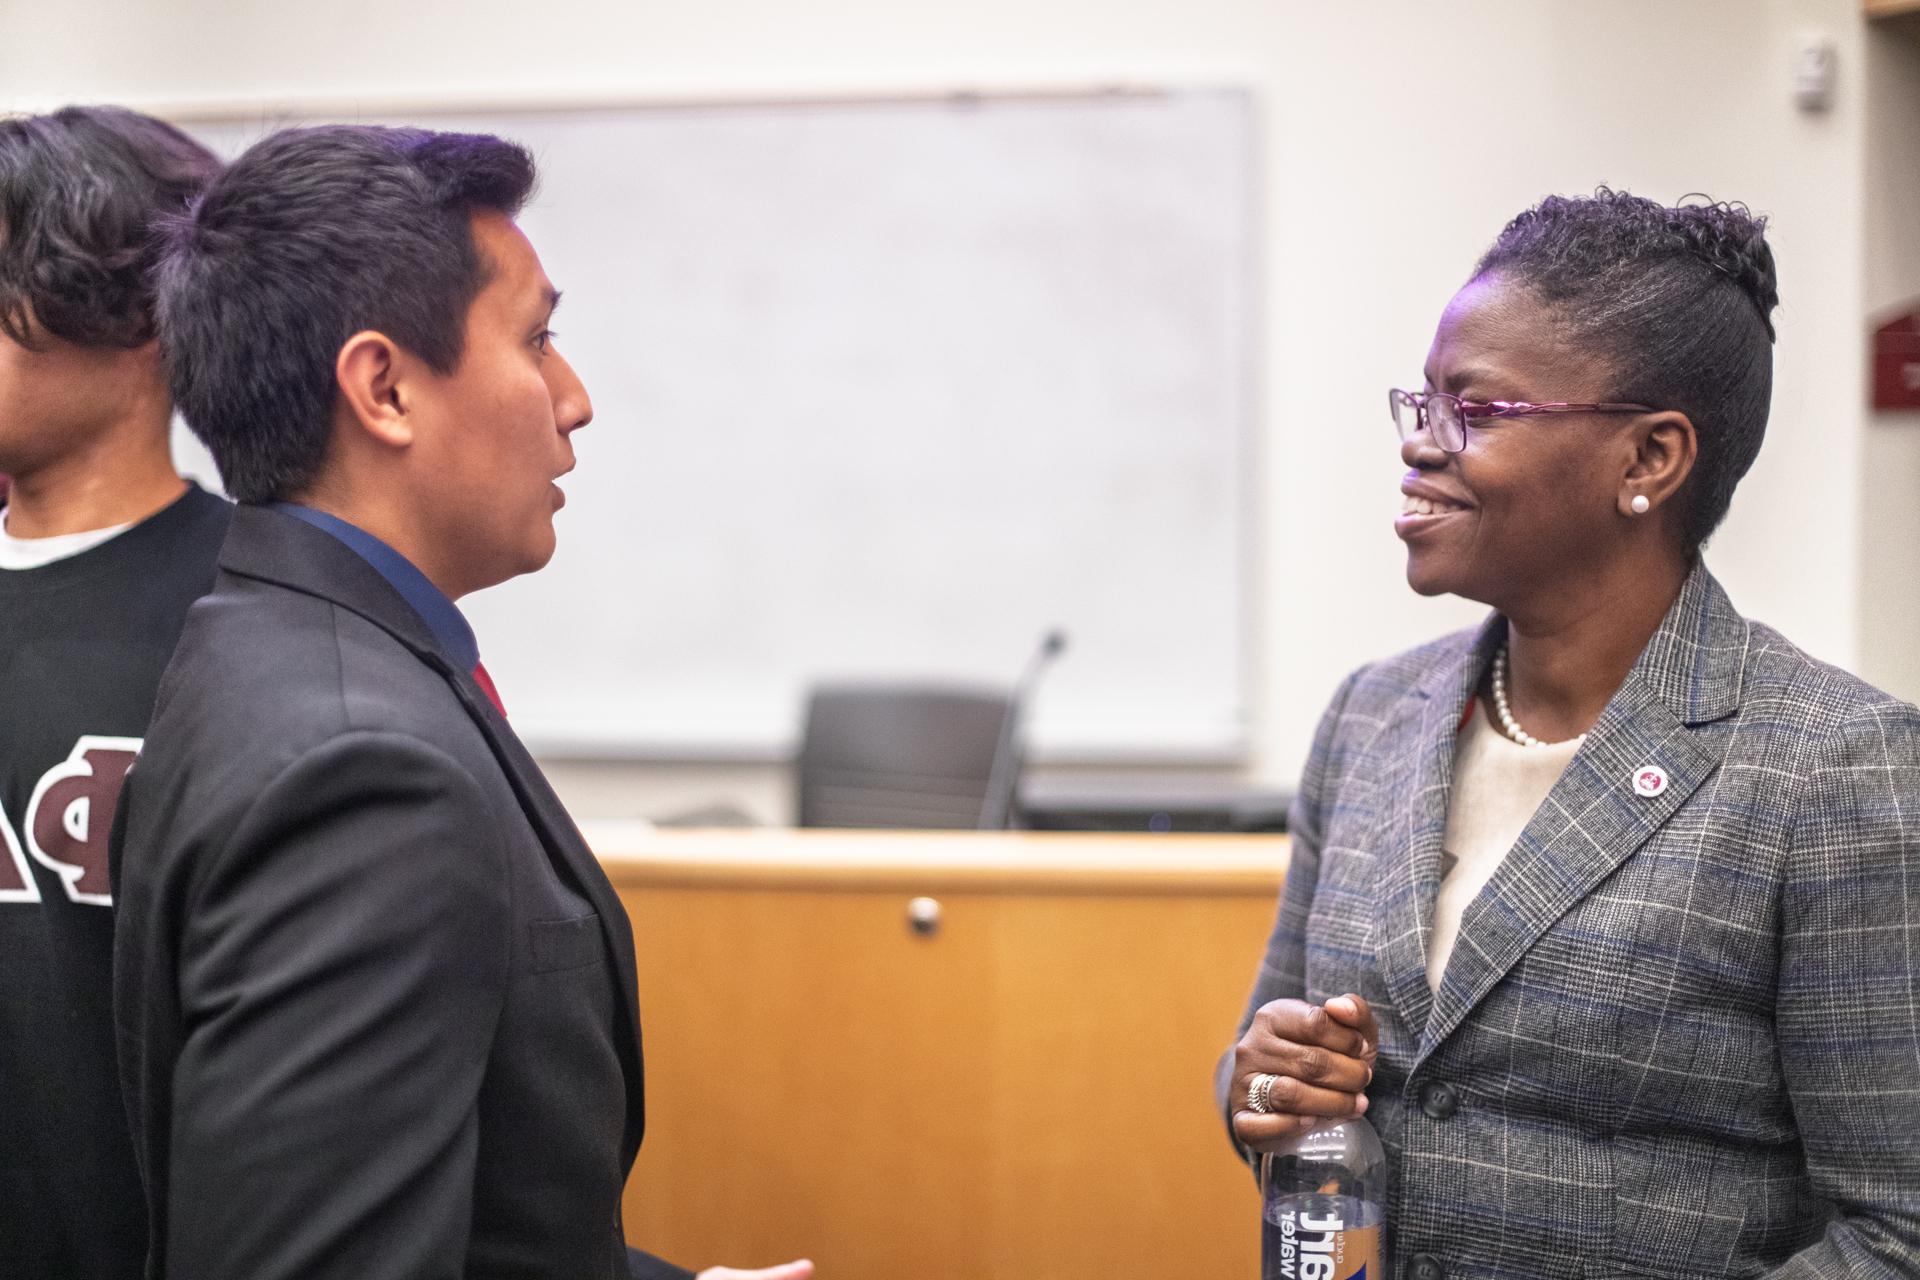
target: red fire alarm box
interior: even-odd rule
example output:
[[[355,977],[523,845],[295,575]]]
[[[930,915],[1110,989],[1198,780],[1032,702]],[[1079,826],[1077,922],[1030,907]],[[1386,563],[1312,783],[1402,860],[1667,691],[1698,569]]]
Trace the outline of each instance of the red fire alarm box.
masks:
[[[1873,391],[1872,404],[1875,409],[1920,410],[1920,305],[1880,326],[1873,336]]]

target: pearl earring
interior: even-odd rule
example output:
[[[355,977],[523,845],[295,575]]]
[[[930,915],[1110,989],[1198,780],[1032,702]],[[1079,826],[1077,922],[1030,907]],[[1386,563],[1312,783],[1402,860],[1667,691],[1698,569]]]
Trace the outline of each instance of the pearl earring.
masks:
[[[1650,509],[1650,500],[1643,494],[1636,494],[1631,500],[1629,505],[1633,513],[1637,515],[1645,515]]]

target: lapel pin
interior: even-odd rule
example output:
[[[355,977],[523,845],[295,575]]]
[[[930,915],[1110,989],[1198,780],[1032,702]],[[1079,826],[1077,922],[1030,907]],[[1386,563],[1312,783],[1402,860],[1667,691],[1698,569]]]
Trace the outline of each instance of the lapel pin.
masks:
[[[1644,798],[1658,797],[1666,789],[1669,779],[1664,770],[1652,765],[1643,765],[1633,773],[1632,783],[1635,793]]]

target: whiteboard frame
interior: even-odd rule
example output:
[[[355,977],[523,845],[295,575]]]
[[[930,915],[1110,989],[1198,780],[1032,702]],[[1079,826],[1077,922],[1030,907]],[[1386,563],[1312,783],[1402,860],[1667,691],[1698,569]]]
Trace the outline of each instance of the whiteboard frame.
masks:
[[[1252,86],[1236,83],[1194,83],[1174,87],[1122,81],[1075,84],[1017,84],[934,87],[898,86],[835,90],[822,88],[658,91],[448,95],[434,97],[337,95],[160,101],[129,106],[179,125],[243,123],[260,119],[283,119],[289,122],[349,121],[355,118],[403,116],[438,117],[496,113],[557,114],[614,111],[652,111],[838,107],[1021,102],[1082,102],[1119,99],[1153,99],[1188,93],[1239,92],[1258,102]]]

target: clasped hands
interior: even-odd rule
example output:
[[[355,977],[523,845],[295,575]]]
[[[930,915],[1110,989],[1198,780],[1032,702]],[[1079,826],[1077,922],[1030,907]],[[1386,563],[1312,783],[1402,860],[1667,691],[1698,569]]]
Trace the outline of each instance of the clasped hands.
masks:
[[[1377,1021],[1363,998],[1349,993],[1316,1005],[1293,999],[1276,1000],[1259,1007],[1236,1048],[1227,1102],[1233,1109],[1232,1128],[1235,1138],[1252,1152],[1268,1152],[1322,1121],[1363,1115],[1369,1102],[1364,1091],[1371,1078],[1380,1040]],[[1276,1077],[1266,1091],[1267,1113],[1257,1113],[1247,1108],[1250,1084],[1261,1073]]]

